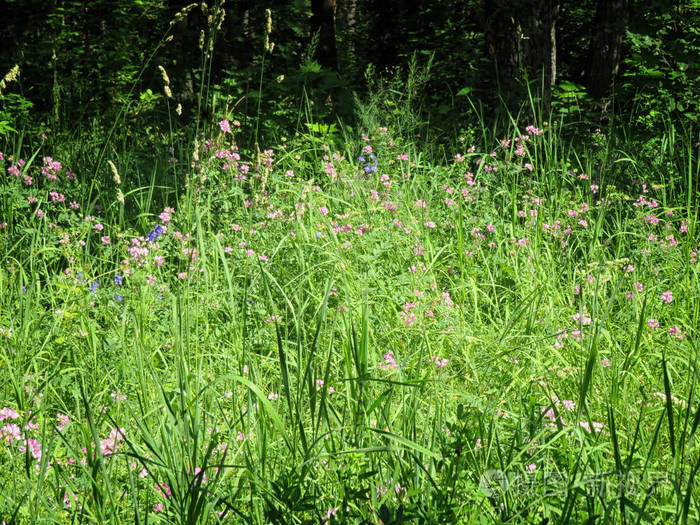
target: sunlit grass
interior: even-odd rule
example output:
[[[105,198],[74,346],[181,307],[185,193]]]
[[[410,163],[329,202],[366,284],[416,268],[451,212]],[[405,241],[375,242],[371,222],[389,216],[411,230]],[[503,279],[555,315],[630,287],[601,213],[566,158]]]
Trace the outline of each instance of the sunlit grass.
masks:
[[[454,144],[455,158],[429,157],[418,146],[377,123],[347,137],[341,148],[309,132],[249,156],[236,148],[236,126],[226,120],[208,138],[156,157],[150,166],[112,150],[113,171],[91,181],[76,147],[55,145],[65,156],[37,149],[5,152],[0,163],[0,343],[3,374],[0,380],[0,515],[8,523],[306,523],[399,523],[403,518],[431,523],[550,522],[695,522],[698,518],[694,477],[700,461],[695,435],[700,419],[696,393],[700,242],[697,237],[697,153],[691,145],[662,152],[682,172],[683,180],[667,181],[646,168],[659,165],[620,146],[600,130],[567,143],[560,124],[512,126],[505,136],[493,136],[483,125]]]

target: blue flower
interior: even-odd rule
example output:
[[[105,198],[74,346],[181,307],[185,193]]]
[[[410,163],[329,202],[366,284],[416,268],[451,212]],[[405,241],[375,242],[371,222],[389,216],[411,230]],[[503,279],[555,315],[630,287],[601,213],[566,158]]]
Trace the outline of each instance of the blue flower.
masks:
[[[366,163],[363,167],[363,171],[367,174],[375,173],[377,170],[377,160],[375,155],[373,153],[369,154],[368,159],[363,155],[358,156],[358,160],[362,163]]]
[[[113,298],[114,301],[117,302],[121,302],[123,301],[123,297],[120,295],[115,295]]]
[[[157,224],[152,231],[148,233],[147,238],[150,243],[154,243],[163,233],[163,227],[159,224]]]
[[[120,273],[116,273],[114,277],[114,284],[120,286],[123,284],[123,278],[121,274]]]
[[[95,282],[92,282],[89,288],[89,291],[94,295],[96,291],[99,287],[99,284],[97,280],[93,281]]]

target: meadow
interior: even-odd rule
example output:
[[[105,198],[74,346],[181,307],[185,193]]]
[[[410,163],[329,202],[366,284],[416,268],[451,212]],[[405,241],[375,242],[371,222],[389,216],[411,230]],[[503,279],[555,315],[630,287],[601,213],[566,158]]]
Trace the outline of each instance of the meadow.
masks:
[[[195,136],[174,135],[137,156],[119,138],[52,141],[50,137],[13,135],[0,149],[0,511],[1,523],[253,523],[464,523],[698,523],[698,330],[700,314],[700,240],[698,234],[698,142],[670,119],[664,135],[643,143],[629,140],[624,130],[581,126],[569,134],[571,123],[518,115],[496,130],[477,120],[447,148],[439,148],[394,128],[376,112],[355,130],[320,126],[256,149],[238,147],[245,130],[233,113],[210,119]]]

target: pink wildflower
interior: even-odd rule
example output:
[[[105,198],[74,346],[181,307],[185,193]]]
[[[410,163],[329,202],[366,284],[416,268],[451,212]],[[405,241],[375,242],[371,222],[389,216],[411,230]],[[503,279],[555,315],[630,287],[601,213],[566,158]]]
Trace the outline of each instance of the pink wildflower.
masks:
[[[593,423],[592,421],[593,431],[598,432],[602,431],[604,427],[604,423],[594,421]],[[590,433],[592,431],[588,421],[580,421],[579,426],[586,430],[586,431]]]
[[[682,339],[684,335],[684,332],[677,326],[672,326],[669,330],[669,335],[678,339]]]
[[[398,369],[398,365],[395,360],[394,355],[392,350],[387,350],[383,357],[384,361],[379,364],[378,367],[383,370],[394,370]]]
[[[19,415],[15,410],[8,407],[3,407],[0,411],[0,421],[2,421],[6,419],[16,419],[20,416]]]
[[[42,449],[40,443],[35,439],[28,439],[26,443],[29,450],[31,454],[35,460],[40,461],[42,456]]]
[[[0,439],[4,440],[10,443],[21,439],[21,429],[17,424],[11,423],[0,428]]]
[[[119,443],[123,440],[122,434],[124,433],[123,429],[114,428],[109,434],[108,438],[101,440],[100,447],[101,453],[105,456],[113,454],[117,452],[119,447]]]
[[[446,367],[449,362],[449,359],[445,358],[441,359],[440,358],[436,356],[432,356],[432,359],[436,368],[441,369]]]

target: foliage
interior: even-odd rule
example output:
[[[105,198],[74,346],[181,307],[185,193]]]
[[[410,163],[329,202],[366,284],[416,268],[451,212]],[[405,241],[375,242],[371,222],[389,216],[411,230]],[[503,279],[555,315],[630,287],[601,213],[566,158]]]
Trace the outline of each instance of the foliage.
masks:
[[[696,107],[695,4],[633,3],[618,80],[609,92],[611,103],[591,98],[585,71],[595,1],[562,5],[560,75],[549,92],[524,49],[511,93],[498,93],[485,39],[488,2],[346,2],[336,12],[339,69],[321,68],[320,32],[309,29],[312,6],[303,0],[194,4],[155,1],[39,2],[12,0],[0,31],[14,34],[0,68],[20,65],[21,75],[0,85],[0,520],[7,523],[294,523],[487,523],[698,522],[698,340],[700,308],[699,170]],[[526,29],[533,19],[499,2],[503,12]]]
[[[381,110],[407,98],[378,93],[364,110],[358,134],[310,123],[305,133],[259,152],[247,152],[237,144],[249,132],[237,121],[211,122],[212,132],[193,143],[192,162],[171,162],[164,173],[139,174],[145,165],[109,150],[109,175],[95,181],[84,175],[92,160],[66,145],[60,161],[37,150],[1,155],[0,248],[3,254],[0,332],[4,375],[0,390],[1,515],[15,521],[208,523],[505,522],[586,521],[605,514],[616,520],[647,516],[653,522],[697,520],[692,470],[697,470],[696,351],[698,266],[697,201],[681,189],[697,182],[696,152],[684,138],[690,160],[678,156],[679,147],[629,156],[622,141],[599,130],[569,147],[560,133],[567,122],[519,127],[515,118],[506,137],[483,127],[456,144],[453,158],[423,149],[408,118]],[[689,184],[646,169],[647,157],[672,166],[693,179]]]
[[[636,118],[638,123],[656,131],[663,126],[664,115],[669,111],[677,114],[681,119],[696,122],[700,107],[700,61],[700,5],[689,2],[677,4],[672,10],[661,2],[645,13],[645,17],[630,27],[627,34],[630,51],[626,61],[628,68],[623,77],[620,93],[634,101]]]
[[[163,86],[156,65],[162,65],[170,76],[174,107],[179,104],[187,122],[202,108],[235,109],[237,119],[257,124],[248,128],[276,139],[298,129],[300,108],[311,110],[310,119],[331,122],[340,116],[349,125],[354,120],[353,91],[363,98],[375,80],[364,75],[370,65],[374,76],[405,78],[416,55],[420,64],[431,61],[431,75],[423,87],[424,117],[451,134],[472,109],[464,95],[484,102],[487,115],[499,110],[500,98],[523,100],[528,90],[538,98],[547,97],[542,81],[544,63],[534,66],[521,56],[521,73],[516,72],[518,97],[495,92],[494,49],[489,49],[487,34],[492,24],[500,25],[490,14],[494,4],[506,22],[510,17],[520,25],[520,53],[528,53],[538,38],[525,13],[543,8],[536,0],[522,0],[517,7],[480,1],[391,3],[362,0],[339,4],[336,14],[336,32],[340,63],[338,72],[319,67],[317,38],[310,29],[311,5],[304,0],[280,4],[266,1],[222,4],[223,20],[212,43],[210,61],[203,64],[199,30],[208,25],[206,12],[198,7],[183,11],[187,3],[154,0],[49,4],[30,0],[11,0],[2,33],[10,45],[0,59],[0,70],[6,71],[19,62],[24,76],[15,93],[36,107],[32,117],[43,121],[56,131],[70,129],[99,115],[109,121],[126,108],[127,117],[146,122],[165,118],[161,110],[146,111],[138,96],[149,91],[160,94]],[[692,120],[697,112],[698,24],[700,11],[695,2],[631,2],[619,78],[610,94],[615,106],[598,106],[586,97],[590,47],[600,29],[593,24],[597,4],[591,0],[574,4],[562,3],[556,22],[557,72],[553,95],[556,114],[578,114],[609,117],[612,112],[639,120],[651,130],[660,130],[660,116],[669,108]],[[16,105],[20,99],[5,100],[5,127],[26,120],[26,111]],[[197,102],[197,92],[206,84],[210,97],[203,106]],[[271,9],[271,33],[267,33],[266,9]],[[255,132],[248,140],[260,142]],[[158,44],[167,35],[167,45]],[[266,42],[274,46],[266,52]]]

